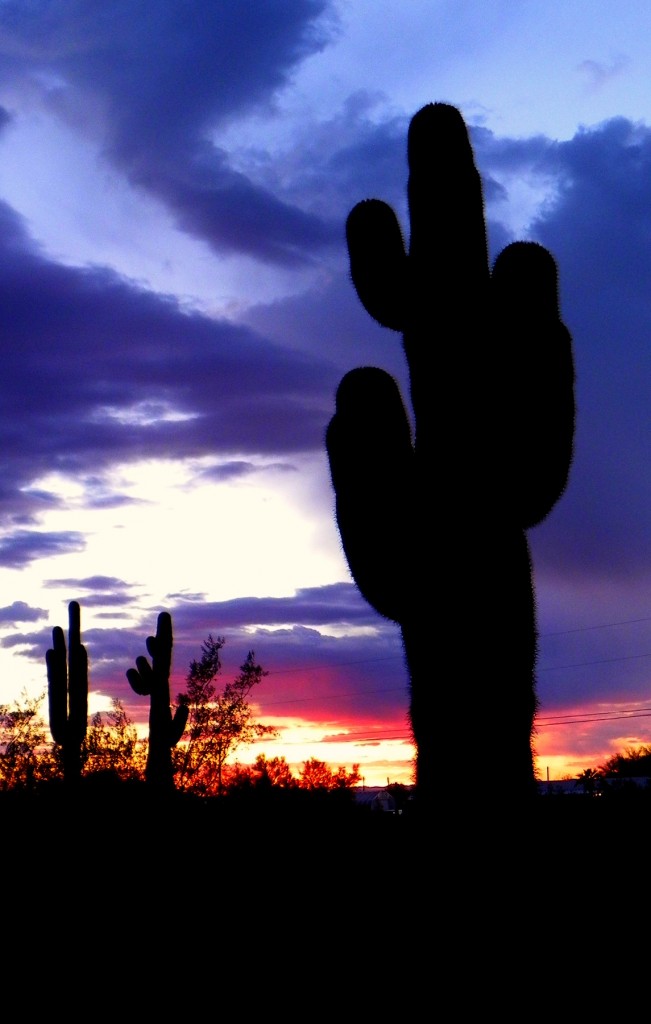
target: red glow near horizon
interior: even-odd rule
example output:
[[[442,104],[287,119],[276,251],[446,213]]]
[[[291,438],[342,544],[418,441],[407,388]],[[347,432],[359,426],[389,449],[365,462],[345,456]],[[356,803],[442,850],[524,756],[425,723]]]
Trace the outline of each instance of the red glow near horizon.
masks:
[[[641,705],[635,706],[629,703],[574,708],[561,714],[541,714],[537,720],[534,741],[537,768],[540,780],[546,781],[548,774],[550,781],[576,776],[587,768],[598,768],[615,754],[651,744],[651,709]]]

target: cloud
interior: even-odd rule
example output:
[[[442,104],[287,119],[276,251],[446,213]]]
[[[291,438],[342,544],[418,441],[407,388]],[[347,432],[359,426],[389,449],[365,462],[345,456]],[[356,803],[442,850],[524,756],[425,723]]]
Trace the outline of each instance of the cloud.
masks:
[[[198,475],[200,479],[221,482],[240,479],[259,472],[259,468],[256,464],[239,460],[233,460],[217,466],[212,466],[201,471]],[[272,463],[266,465],[266,469],[284,473],[293,473],[297,471],[294,465],[282,463]]]
[[[75,552],[83,550],[85,546],[85,540],[84,535],[76,531],[42,532],[27,530],[18,530],[8,537],[0,541],[0,565],[10,568],[21,568],[34,560],[68,552]]]
[[[558,264],[562,314],[573,336],[576,369],[577,421],[574,458],[566,491],[545,522],[530,532],[540,620],[543,624],[538,667],[539,691],[544,711],[595,704],[605,710],[646,701],[649,674],[648,595],[651,584],[651,420],[648,394],[651,377],[651,309],[649,283],[651,268],[651,128],[619,117],[577,132],[572,139],[559,143],[548,139],[497,139],[486,130],[477,135],[479,160],[496,178],[532,175],[552,183],[529,226],[528,234],[551,250]]]
[[[0,303],[5,324],[0,346],[3,362],[3,401],[0,413],[0,439],[4,461],[0,505],[6,519],[18,525],[57,501],[51,493],[30,486],[53,471],[71,475],[87,486],[87,503],[101,508],[131,499],[101,490],[101,474],[116,463],[141,459],[239,455],[287,455],[320,449],[339,374],[336,364],[282,347],[249,328],[183,310],[173,298],[148,292],[103,267],[78,268],[59,266],[40,255],[30,241],[19,218],[6,205],[0,205]]]
[[[570,570],[590,579],[647,575],[651,557],[651,468],[647,454],[651,448],[648,383],[651,379],[651,310],[648,287],[651,260],[651,130],[618,117],[592,129],[579,131],[572,140],[550,146],[543,161],[558,180],[557,198],[545,208],[531,226],[532,235],[550,249],[558,262],[562,312],[574,338],[578,406],[575,456],[567,492],[540,531],[537,553],[543,565],[552,555]]]
[[[175,666],[188,665],[208,633],[226,636],[224,659],[230,670],[242,663],[247,652],[253,649],[259,662],[271,673],[257,697],[266,713],[287,715],[307,710],[323,720],[344,721],[351,715],[366,723],[379,722],[406,723],[408,685],[399,628],[380,617],[362,598],[355,584],[343,583],[297,590],[293,597],[236,599],[223,602],[185,601],[177,600],[170,606],[175,632]]]
[[[176,598],[175,621],[182,630],[192,621],[196,629],[198,621],[219,623],[219,629],[248,627],[252,624],[260,626],[274,626],[300,622],[304,626],[342,625],[376,627],[384,622],[362,597],[356,586],[345,582],[331,585],[298,590],[294,596],[277,598],[238,598],[223,602],[205,602],[200,594],[199,600]]]
[[[11,605],[0,608],[0,623],[6,623],[29,622],[37,621],[42,618],[47,618],[48,614],[47,610],[42,609],[30,606],[25,601],[15,601]]]
[[[588,59],[583,61],[578,65],[578,69],[584,76],[588,91],[593,92],[599,91],[609,82],[620,75],[630,65],[630,59],[626,56],[621,54],[609,63]]]
[[[94,137],[106,156],[133,184],[165,203],[181,229],[208,242],[218,252],[246,253],[262,260],[292,266],[310,259],[313,251],[339,240],[339,226],[326,217],[317,217],[261,187],[230,166],[228,154],[215,143],[219,131],[258,108],[270,112],[275,94],[288,83],[300,62],[323,49],[335,32],[335,18],[326,0],[280,0],[272,4],[246,0],[237,4],[206,4],[197,0],[143,0],[135,6],[122,0],[114,0],[107,6],[83,0],[63,0],[55,6],[45,0],[28,5],[11,0],[0,7],[0,52],[4,65],[0,80],[31,93],[39,87],[45,107],[80,132]]]
[[[385,98],[380,95],[361,91],[351,96],[333,116],[321,122],[309,121],[294,128],[291,139],[285,146],[274,151],[273,158],[263,160],[250,144],[234,151],[239,167],[250,167],[258,183],[274,192],[283,192],[302,208],[326,220],[335,218],[339,226],[339,236],[343,242],[346,216],[354,204],[365,198],[380,196],[393,205],[401,215],[406,212],[406,140],[409,118],[399,113],[378,121],[378,108]]]
[[[204,602],[198,594],[192,600],[171,596],[166,608],[144,610],[137,625],[85,628],[84,607],[96,604],[80,595],[82,640],[89,654],[91,688],[117,696],[131,709],[135,703],[124,674],[140,654],[146,655],[146,637],[155,633],[158,612],[166,609],[172,615],[174,635],[172,694],[182,691],[190,661],[200,657],[201,645],[208,635],[225,636],[222,682],[234,678],[250,649],[269,674],[256,697],[265,714],[314,717],[343,726],[351,716],[361,723],[399,725],[406,734],[408,687],[399,629],[381,618],[366,604],[352,583],[299,590],[292,599],[238,599],[222,602]],[[40,664],[51,644],[51,627],[18,632],[3,636],[2,646],[29,660]],[[79,593],[83,581],[61,580],[52,582],[73,586]],[[332,629],[333,624],[346,625],[348,633]],[[98,585],[111,587],[110,581],[96,581]],[[65,616],[59,624],[67,630]],[[123,583],[117,581],[118,596]],[[96,585],[87,581],[89,591]]]
[[[252,473],[261,456],[291,472],[295,455],[323,450],[323,431],[332,413],[334,390],[346,368],[371,363],[389,368],[408,387],[400,336],[376,327],[361,307],[348,278],[343,239],[339,266],[324,259],[321,274],[303,294],[249,310],[238,324],[186,311],[170,296],[154,295],[103,267],[60,267],[39,253],[14,210],[0,206],[0,302],[3,312],[3,401],[0,422],[4,467],[0,505],[14,534],[0,549],[0,564],[19,566],[42,553],[82,542],[73,534],[31,533],[25,528],[58,499],[41,481],[54,469],[82,481],[96,505],[103,501],[102,476],[113,465],[142,458],[214,457],[215,465],[204,472],[223,480]],[[530,533],[541,616],[562,631],[586,617],[606,623],[637,614],[651,583],[651,423],[648,394],[651,366],[649,282],[651,243],[651,129],[617,117],[560,142],[541,136],[520,139],[501,138],[481,126],[471,132],[488,202],[492,253],[513,237],[500,214],[513,199],[516,181],[532,184],[526,235],[549,247],[558,262],[562,313],[574,337],[578,408],[575,456],[567,490],[546,521]],[[227,156],[209,147],[201,158],[196,125],[220,122],[186,96],[190,129],[185,133],[176,110],[148,164],[138,164],[136,128],[144,113],[119,114],[119,85],[101,84],[98,102],[104,111],[103,137],[112,157],[134,177],[155,170],[162,191],[175,131],[181,157],[174,173],[186,174],[188,193],[221,162],[223,174],[242,184],[324,224],[332,209],[341,235],[345,213],[357,200],[374,195],[392,202],[405,222],[405,119],[373,122],[370,98],[359,97],[336,117],[286,148],[279,168],[269,170],[244,148],[238,154],[238,170],[226,166]],[[405,679],[398,633],[376,617],[352,587],[298,592],[292,599],[258,598],[211,604],[170,594],[181,666],[197,653],[202,636],[224,629],[233,647],[256,646],[287,679],[280,689],[287,700],[307,700],[309,672],[324,672],[326,697],[341,690],[341,668],[370,690],[385,677]],[[596,661],[627,657],[628,644],[584,639],[579,649],[559,653],[556,665],[541,664],[540,689],[548,708],[618,691],[631,698],[642,693],[648,676],[645,661],[597,669]],[[126,634],[99,629],[92,636],[98,668],[108,674],[111,656],[130,663],[155,627],[156,608],[141,627]],[[38,60],[71,81],[67,94],[49,97],[71,119],[76,95],[89,104],[93,46],[86,71],[41,55]],[[264,203],[254,219],[273,244],[291,250],[291,216],[280,227]],[[305,257],[317,258],[321,237],[295,227]],[[127,591],[98,583],[90,601],[119,601]],[[255,87],[232,107],[234,117],[258,103]],[[320,628],[336,624],[351,627],[344,637]],[[33,656],[42,657],[43,636],[34,635]],[[405,690],[386,709],[405,706]],[[189,198],[184,208],[189,216],[200,208]],[[183,191],[169,189],[170,209]],[[621,587],[628,587],[628,605],[622,610]],[[555,649],[543,639],[545,659]],[[641,640],[634,651],[646,657]]]
[[[49,587],[62,587],[68,589],[74,589],[78,591],[94,591],[99,590],[124,591],[129,590],[131,585],[124,581],[116,577],[98,575],[82,578],[63,578],[51,579],[44,581],[44,586]]]

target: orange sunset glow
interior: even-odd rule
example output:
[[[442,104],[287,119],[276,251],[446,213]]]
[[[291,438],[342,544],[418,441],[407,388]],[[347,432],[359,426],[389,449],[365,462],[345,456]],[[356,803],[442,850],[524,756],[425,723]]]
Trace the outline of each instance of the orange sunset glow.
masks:
[[[642,704],[635,706],[608,702],[587,710],[581,708],[558,715],[539,714],[534,742],[536,755],[536,768],[540,781],[573,778],[588,768],[600,768],[613,755],[651,745],[651,726],[647,724],[651,716],[651,708]],[[626,722],[632,722],[627,729]]]

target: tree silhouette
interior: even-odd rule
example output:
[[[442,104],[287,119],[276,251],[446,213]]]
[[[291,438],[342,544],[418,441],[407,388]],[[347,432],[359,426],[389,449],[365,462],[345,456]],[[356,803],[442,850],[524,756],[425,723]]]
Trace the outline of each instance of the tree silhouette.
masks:
[[[619,752],[612,755],[596,770],[606,777],[632,778],[637,777],[651,777],[651,745],[642,745],[636,748],[626,747],[623,752]]]
[[[140,780],[144,773],[136,729],[119,699],[114,698],[110,709],[107,713],[98,712],[92,717],[84,744],[84,774],[100,774],[109,775],[122,781]]]
[[[40,715],[40,707],[45,695],[34,698],[23,692],[22,698],[9,705],[0,705],[0,791],[6,791],[14,789],[32,790],[37,782],[50,778],[54,770],[54,760],[45,746],[46,726]]]
[[[363,595],[382,615],[400,624],[410,681],[410,719],[417,752],[416,775],[419,804],[432,804],[440,790],[440,764],[453,764],[461,736],[475,756],[454,775],[460,792],[476,793],[479,772],[488,773],[494,758],[504,794],[511,799],[535,792],[532,734],[536,705],[534,670],[537,643],[530,555],[525,531],[546,517],[565,488],[572,455],[574,420],[574,374],[570,335],[559,317],[556,265],[548,251],[533,242],[508,245],[489,270],[482,190],[466,126],[457,108],[439,103],[426,105],[411,120],[408,137],[410,240],[407,252],[395,213],[381,200],[364,200],[351,211],[346,226],[352,280],[364,307],[382,326],[402,332],[410,379],[411,411],[407,411],[396,382],[380,368],[353,369],[341,382],[326,437],[339,529],[350,569]]]
[[[255,661],[254,651],[250,651],[236,678],[218,691],[214,681],[221,669],[220,651],[225,641],[222,637],[214,638],[210,634],[202,647],[202,659],[192,661],[186,680],[186,691],[178,696],[179,707],[184,707],[189,717],[189,735],[187,744],[177,754],[177,783],[179,787],[201,795],[221,795],[224,790],[224,770],[228,759],[240,745],[251,743],[264,736],[273,736],[278,733],[274,728],[255,721],[250,699],[252,691],[268,673]]]
[[[263,754],[259,754],[250,769],[250,774],[254,784],[268,785],[284,789],[292,789],[296,787],[298,782],[284,756],[279,756],[268,758]]]
[[[594,795],[595,791],[599,789],[599,785],[603,778],[601,770],[592,768],[587,768],[576,776],[576,784],[580,786],[586,795]]]
[[[361,776],[358,764],[353,765],[349,773],[343,765],[334,770],[326,763],[313,757],[303,763],[299,775],[299,786],[304,789],[315,790],[343,790],[350,789],[361,781]]]

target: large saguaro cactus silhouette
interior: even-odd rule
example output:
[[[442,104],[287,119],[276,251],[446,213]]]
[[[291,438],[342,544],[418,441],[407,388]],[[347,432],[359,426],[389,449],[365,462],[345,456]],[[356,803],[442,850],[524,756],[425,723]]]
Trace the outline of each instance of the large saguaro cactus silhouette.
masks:
[[[54,742],[62,748],[63,757],[64,781],[69,784],[75,782],[80,778],[82,765],[82,746],[87,732],[88,698],[88,661],[86,648],[81,644],[80,621],[80,606],[75,600],[69,603],[69,628],[67,649],[63,630],[60,626],[53,629],[53,647],[45,652],[48,683],[48,696],[50,731]]]
[[[555,261],[542,245],[518,242],[508,246],[489,269],[482,189],[464,119],[455,107],[439,103],[426,105],[411,120],[408,137],[410,239],[407,251],[396,216],[390,207],[377,199],[361,201],[350,213],[346,227],[352,280],[364,307],[382,326],[402,332],[410,379],[411,410],[408,414],[396,381],[375,366],[353,369],[341,381],[326,439],[342,544],[354,579],[371,606],[401,627],[410,684],[410,719],[416,750],[417,793],[422,805],[456,784],[466,794],[499,790],[513,798],[535,792],[532,738],[537,703],[534,674],[537,643],[532,572],[526,531],[547,516],[566,486],[572,456],[574,427],[574,374],[571,337],[560,319]]]
[[[141,656],[136,659],[136,668],[130,668],[126,674],[131,687],[138,695],[150,695],[148,755],[145,774],[147,783],[162,789],[172,789],[174,784],[171,751],[181,738],[186,725],[189,711],[188,706],[180,705],[172,716],[170,701],[170,688],[169,683],[173,643],[172,622],[170,614],[162,611],[158,616],[156,636],[149,636],[146,641],[147,650],[152,660],[151,665],[145,657]]]

